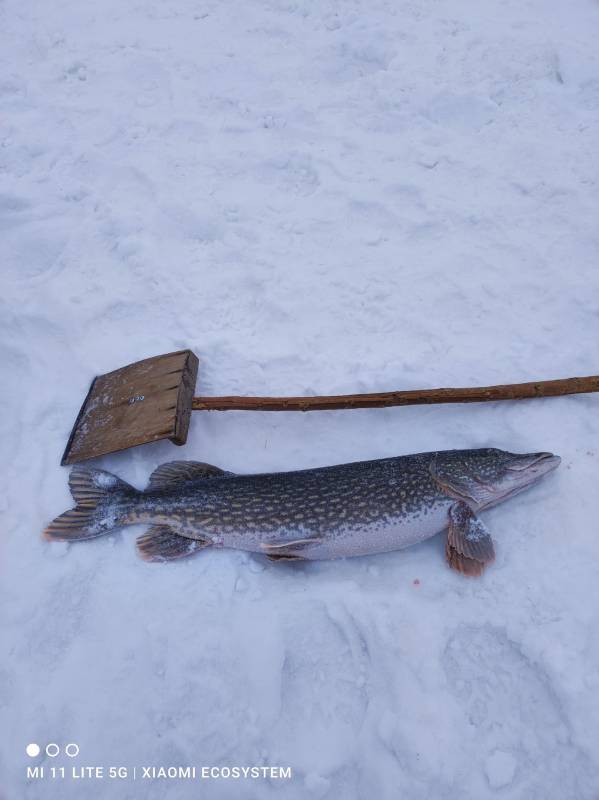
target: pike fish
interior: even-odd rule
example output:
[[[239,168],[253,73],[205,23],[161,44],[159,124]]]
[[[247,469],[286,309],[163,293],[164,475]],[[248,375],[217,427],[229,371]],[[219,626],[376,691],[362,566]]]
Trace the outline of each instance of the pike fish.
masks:
[[[446,559],[450,567],[466,575],[479,575],[494,558],[493,540],[478,514],[530,487],[559,465],[560,457],[547,452],[516,454],[493,448],[440,451],[287,472],[238,475],[201,462],[177,461],[161,465],[152,473],[146,490],[137,490],[113,474],[93,467],[75,466],[68,479],[76,507],[56,518],[43,533],[48,540],[73,541],[92,539],[129,524],[151,523],[150,529],[136,540],[139,554],[148,561],[167,561],[184,557],[209,547],[238,549],[263,554],[274,561],[329,559],[387,552],[405,548],[447,530]]]

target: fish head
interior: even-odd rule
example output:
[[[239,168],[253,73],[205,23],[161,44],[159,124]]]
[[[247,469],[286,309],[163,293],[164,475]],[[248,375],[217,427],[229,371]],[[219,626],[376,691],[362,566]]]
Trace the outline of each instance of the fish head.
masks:
[[[560,464],[560,457],[548,452],[517,454],[494,448],[484,448],[476,450],[452,451],[447,454],[439,453],[430,470],[439,485],[452,496],[465,501],[475,510],[480,510],[494,505],[513,496],[535,484]]]

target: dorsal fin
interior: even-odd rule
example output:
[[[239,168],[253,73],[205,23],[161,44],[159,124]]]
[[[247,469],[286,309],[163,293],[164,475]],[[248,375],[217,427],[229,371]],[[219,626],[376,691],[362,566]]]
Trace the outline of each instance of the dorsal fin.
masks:
[[[222,477],[233,474],[212,465],[203,462],[187,461],[175,461],[161,465],[154,470],[150,477],[148,485],[146,490],[154,490],[168,487],[194,480],[211,478],[216,477]]]

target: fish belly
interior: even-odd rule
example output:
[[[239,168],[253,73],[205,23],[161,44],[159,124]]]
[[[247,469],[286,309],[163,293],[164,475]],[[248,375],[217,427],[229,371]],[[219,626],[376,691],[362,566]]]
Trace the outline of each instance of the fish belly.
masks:
[[[367,555],[404,549],[434,536],[447,527],[447,508],[439,508],[432,513],[411,515],[407,517],[338,530],[314,544],[307,545],[297,552],[303,559],[328,559]]]
[[[266,553],[269,547],[276,546],[278,554],[289,553],[307,560],[331,559],[380,553],[403,549],[432,537],[447,527],[447,514],[450,503],[445,502],[409,514],[369,523],[335,526],[324,533],[305,530],[300,533],[282,529],[277,535],[262,535],[256,531],[240,531],[212,539],[216,546]],[[283,546],[289,542],[288,550]]]

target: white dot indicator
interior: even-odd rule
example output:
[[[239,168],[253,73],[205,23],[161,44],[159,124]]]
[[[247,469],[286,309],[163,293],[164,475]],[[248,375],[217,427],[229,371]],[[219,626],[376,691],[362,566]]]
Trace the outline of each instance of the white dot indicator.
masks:
[[[46,755],[53,758],[59,754],[60,750],[59,746],[55,743],[49,743],[46,747]]]
[[[38,756],[40,752],[40,748],[38,744],[34,743],[29,743],[26,748],[26,752],[29,757],[34,758]]]
[[[74,743],[70,743],[66,745],[65,750],[66,755],[70,757],[76,757],[79,753],[79,746]]]

